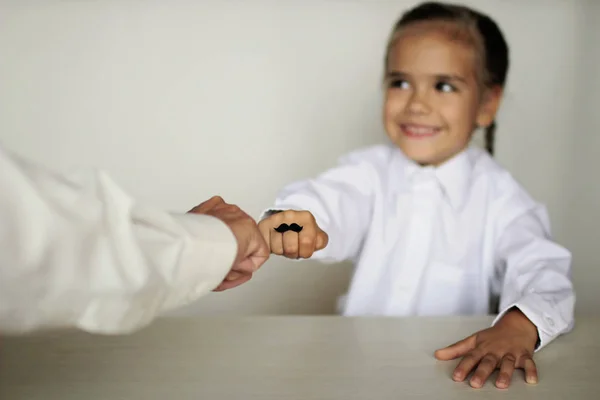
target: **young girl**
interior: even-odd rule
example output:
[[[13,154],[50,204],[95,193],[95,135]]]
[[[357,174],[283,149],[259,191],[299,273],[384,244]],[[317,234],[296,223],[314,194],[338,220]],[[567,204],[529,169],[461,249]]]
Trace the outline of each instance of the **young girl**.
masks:
[[[492,159],[496,116],[503,92],[509,63],[507,44],[496,23],[487,16],[465,7],[438,3],[424,3],[404,14],[392,31],[385,58],[385,101],[383,116],[386,132],[393,145],[380,145],[353,152],[342,159],[339,165],[313,179],[291,184],[280,192],[273,208],[264,215],[259,225],[272,253],[292,258],[311,258],[332,262],[350,259],[356,263],[354,275],[341,311],[346,316],[369,315],[405,316],[414,315],[484,315],[490,313],[490,303],[500,297],[499,314],[492,326],[436,353],[437,359],[448,360],[464,356],[454,371],[453,379],[462,382],[473,369],[470,386],[481,387],[496,368],[501,368],[495,386],[507,388],[515,368],[524,368],[527,383],[537,383],[537,372],[531,355],[573,327],[574,294],[570,277],[571,254],[551,240],[548,218],[544,207],[533,200],[511,175]],[[477,127],[486,129],[486,151],[468,145]],[[303,228],[285,231],[284,224],[299,224]]]

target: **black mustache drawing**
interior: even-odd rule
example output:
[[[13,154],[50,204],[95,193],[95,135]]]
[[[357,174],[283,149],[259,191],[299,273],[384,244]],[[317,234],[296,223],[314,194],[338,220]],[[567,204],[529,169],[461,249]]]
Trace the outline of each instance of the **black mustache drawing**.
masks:
[[[295,223],[290,224],[292,225],[286,225],[288,224],[284,223],[273,229],[279,233],[283,233],[291,230],[292,231],[298,233],[304,228]]]

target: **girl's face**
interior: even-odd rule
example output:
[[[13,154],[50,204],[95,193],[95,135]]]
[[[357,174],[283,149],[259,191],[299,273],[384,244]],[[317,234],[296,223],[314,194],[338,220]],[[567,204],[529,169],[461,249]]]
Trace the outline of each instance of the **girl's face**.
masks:
[[[440,165],[466,148],[477,125],[488,126],[494,120],[502,90],[488,91],[483,99],[478,75],[476,54],[472,46],[460,41],[451,39],[449,33],[428,23],[422,23],[405,27],[390,49],[386,77],[386,92],[384,110],[384,123],[386,131],[391,140],[411,159],[420,164],[427,165]]]

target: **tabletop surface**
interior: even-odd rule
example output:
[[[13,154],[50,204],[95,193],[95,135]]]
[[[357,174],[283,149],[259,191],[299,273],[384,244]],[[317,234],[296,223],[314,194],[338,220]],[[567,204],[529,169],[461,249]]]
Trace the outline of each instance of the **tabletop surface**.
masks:
[[[491,381],[480,389],[470,388],[467,383],[452,382],[450,376],[457,361],[441,362],[434,359],[433,352],[489,325],[492,317],[398,318],[316,317],[247,317],[229,318],[195,317],[165,318],[134,334],[125,336],[97,336],[79,332],[55,332],[22,337],[5,337],[0,340],[0,400],[144,399],[161,399],[303,399],[470,399],[517,399],[600,399],[600,346],[597,338],[600,331],[600,318],[578,318],[574,331],[557,339],[535,355],[540,381],[536,386],[524,383],[522,371],[517,371],[509,390],[496,389]]]

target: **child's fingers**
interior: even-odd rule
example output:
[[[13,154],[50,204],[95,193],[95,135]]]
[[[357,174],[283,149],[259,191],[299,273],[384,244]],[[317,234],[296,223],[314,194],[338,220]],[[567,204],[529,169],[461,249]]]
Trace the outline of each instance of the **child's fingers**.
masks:
[[[298,233],[291,231],[287,231],[282,234],[278,234],[282,237],[283,245],[283,253],[285,257],[293,259],[298,259],[299,243],[299,237]]]
[[[327,246],[328,242],[328,236],[325,232],[318,228],[317,227],[316,240],[316,249],[314,250],[321,250]]]
[[[440,360],[446,361],[455,359],[462,356],[466,354],[475,348],[476,342],[476,335],[472,335],[445,348],[437,350],[435,353],[435,357]]]
[[[531,356],[523,356],[520,360],[523,366],[525,374],[525,379],[527,383],[532,384],[537,384],[538,380],[538,375],[537,368]]]
[[[480,361],[482,357],[481,353],[471,352],[466,354],[455,369],[453,375],[453,380],[462,382],[473,369]]]
[[[282,234],[277,232],[273,229],[270,229],[269,233],[270,237],[269,241],[271,250],[271,253],[278,255],[283,255],[284,253],[283,240],[283,236]]]
[[[503,389],[509,387],[515,368],[516,362],[516,358],[512,354],[508,354],[503,357],[501,362],[499,375],[496,382],[496,386]]]
[[[499,359],[495,355],[488,353],[480,360],[476,370],[472,377],[470,381],[471,386],[475,388],[481,388],[489,377],[494,372],[497,367],[499,363]]]
[[[275,214],[262,221],[259,225],[261,232],[264,236],[269,235],[268,242],[271,248],[271,253],[294,259],[303,258],[310,258],[316,249],[322,249],[327,245],[328,239],[327,234],[319,229],[312,214],[307,211],[301,211],[287,210]],[[282,224],[299,224],[303,229],[298,233],[293,231],[279,232],[276,229]]]
[[[313,254],[315,250],[316,243],[317,227],[313,224],[309,224],[304,226],[302,231],[299,233],[298,238],[299,247],[298,256],[305,259],[310,258]]]

